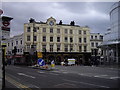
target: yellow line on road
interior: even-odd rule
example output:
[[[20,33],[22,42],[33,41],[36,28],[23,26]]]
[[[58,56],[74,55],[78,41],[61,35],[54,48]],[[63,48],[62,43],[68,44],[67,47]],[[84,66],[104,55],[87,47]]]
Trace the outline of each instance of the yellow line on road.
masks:
[[[8,76],[6,76],[6,80],[10,83],[17,87],[18,88],[24,88],[26,90],[32,90],[32,89],[16,81]]]

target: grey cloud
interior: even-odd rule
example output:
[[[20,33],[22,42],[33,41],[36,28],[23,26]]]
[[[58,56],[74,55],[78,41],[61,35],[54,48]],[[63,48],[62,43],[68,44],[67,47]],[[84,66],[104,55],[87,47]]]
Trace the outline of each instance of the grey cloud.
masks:
[[[14,18],[11,25],[12,35],[16,35],[17,33],[15,32],[18,32],[18,34],[23,32],[23,27],[24,23],[27,23],[30,17],[34,18],[37,21],[44,21],[51,16],[54,16],[52,17],[56,18],[57,22],[59,22],[59,20],[63,20],[63,23],[65,23],[69,24],[71,20],[73,20],[77,23],[75,24],[82,26],[87,25],[91,28],[91,32],[93,32],[104,33],[104,32],[107,28],[109,25],[109,14],[110,8],[113,3],[113,2],[94,2],[89,3],[79,2],[63,2],[59,3],[55,2],[54,3],[44,2],[46,3],[41,2],[37,2],[33,3],[29,2],[25,3],[17,2],[18,3],[6,2],[6,3],[4,2],[2,7],[4,11],[4,15],[6,15],[10,16]],[[93,9],[93,13],[92,11]]]

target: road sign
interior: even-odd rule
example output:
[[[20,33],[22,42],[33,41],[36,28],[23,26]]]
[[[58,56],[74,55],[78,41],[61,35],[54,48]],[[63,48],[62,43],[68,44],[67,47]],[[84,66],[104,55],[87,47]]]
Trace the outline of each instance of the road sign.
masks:
[[[45,65],[45,61],[44,60],[40,58],[39,60],[38,58],[38,65],[43,66]]]
[[[41,52],[37,52],[37,54],[38,58],[42,58],[42,53]]]

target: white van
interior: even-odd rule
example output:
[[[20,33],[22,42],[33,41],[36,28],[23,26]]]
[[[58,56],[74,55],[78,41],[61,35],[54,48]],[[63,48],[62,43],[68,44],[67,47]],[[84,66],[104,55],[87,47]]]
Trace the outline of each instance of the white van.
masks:
[[[68,59],[68,65],[75,65],[75,59]]]

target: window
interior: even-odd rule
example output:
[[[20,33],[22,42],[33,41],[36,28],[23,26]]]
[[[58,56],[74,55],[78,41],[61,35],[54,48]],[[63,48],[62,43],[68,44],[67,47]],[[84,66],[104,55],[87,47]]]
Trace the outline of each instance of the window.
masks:
[[[16,45],[18,45],[18,41],[16,41]]]
[[[36,45],[34,43],[34,48],[36,51]]]
[[[19,49],[17,49],[17,52],[19,52]]]
[[[94,49],[92,49],[92,55],[94,55]]]
[[[31,49],[30,48],[30,45],[27,45],[27,50]]]
[[[50,37],[50,42],[53,42],[53,37]]]
[[[95,36],[95,39],[97,39],[97,36]]]
[[[44,53],[46,50],[46,45],[42,45],[43,51]]]
[[[86,43],[86,38],[84,38],[84,43]]]
[[[9,47],[9,42],[8,45]]]
[[[91,39],[93,39],[93,36],[91,34]]]
[[[46,28],[43,28],[43,32],[46,32]]]
[[[57,45],[57,52],[60,51],[60,45],[61,44]]]
[[[96,41],[96,46],[97,48],[98,44]]]
[[[103,40],[103,36],[100,36],[100,39]]]
[[[12,41],[12,45],[13,47],[13,43]]]
[[[22,49],[20,49],[20,52],[22,52]]]
[[[20,41],[21,43],[22,45],[22,40]]]
[[[73,34],[73,30],[70,30],[70,34]]]
[[[30,41],[30,36],[27,36],[27,41]]]
[[[68,32],[67,28],[66,30],[65,28],[65,34],[69,33]]]
[[[86,31],[84,31],[84,34],[86,34]]]
[[[34,41],[37,41],[37,36],[34,36]]]
[[[82,41],[81,37],[80,39],[79,37],[79,43],[83,42]]]
[[[60,29],[57,29],[57,33],[60,33]]]
[[[60,42],[60,37],[57,37],[57,42]]]
[[[79,46],[79,52],[83,51],[82,50],[82,46]]]
[[[43,42],[46,42],[46,36],[43,36]]]
[[[92,41],[91,46],[94,47],[94,43]]]
[[[53,33],[53,28],[50,28],[50,33]]]
[[[39,27],[35,27],[37,28],[38,31],[39,29]]]
[[[34,27],[34,28],[33,32],[37,32],[37,27]]]
[[[70,42],[73,42],[73,38],[71,36],[70,38]]]
[[[81,30],[79,30],[79,34],[81,34]]]
[[[73,45],[70,45],[70,53],[73,49]]]
[[[27,27],[27,32],[30,32],[30,27]]]
[[[87,46],[84,46],[84,52],[86,52],[87,48]]]
[[[65,42],[69,41],[68,40],[67,36],[66,38],[65,36]]]
[[[68,52],[68,45],[64,45],[64,48],[65,52]]]
[[[53,45],[50,45],[50,52],[53,52]]]

